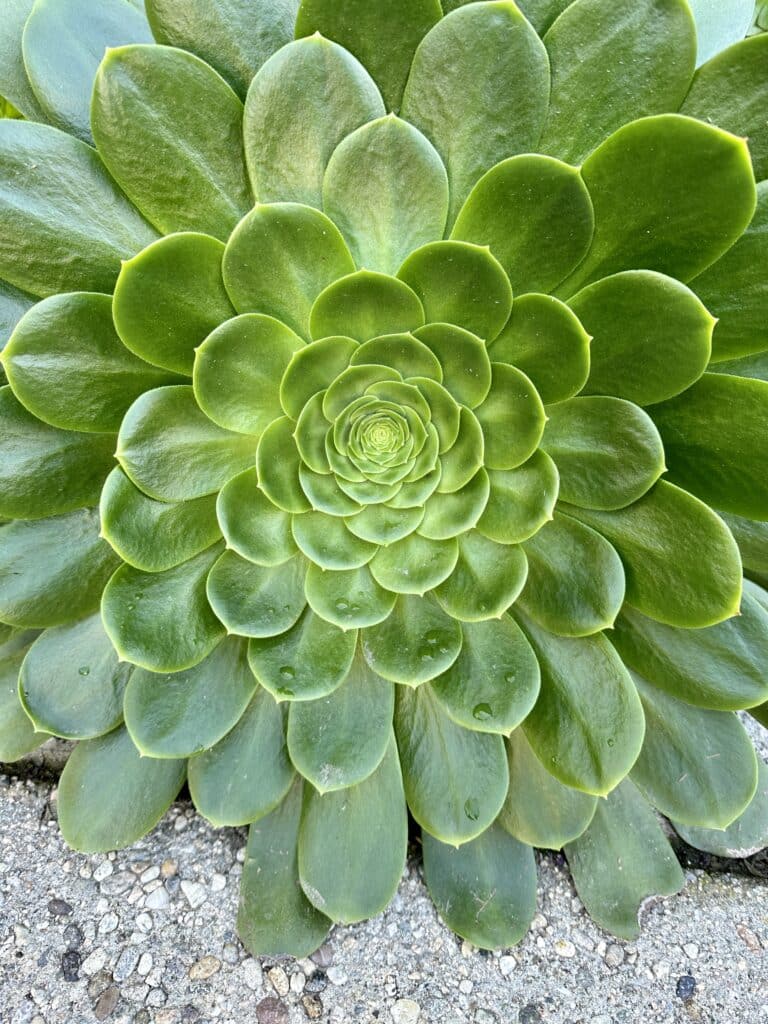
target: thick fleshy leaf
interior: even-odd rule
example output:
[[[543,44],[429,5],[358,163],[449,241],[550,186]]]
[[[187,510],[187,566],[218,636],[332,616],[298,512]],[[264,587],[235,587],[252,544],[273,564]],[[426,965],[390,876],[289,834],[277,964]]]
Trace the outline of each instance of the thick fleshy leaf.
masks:
[[[432,598],[401,595],[385,621],[364,631],[362,635],[362,650],[367,662],[376,673],[388,680],[414,687],[441,674],[453,664],[458,656],[462,645],[462,633],[459,624],[444,612]]]
[[[276,637],[252,638],[249,645],[249,660],[252,670],[259,681],[277,700],[315,700],[331,693],[344,681],[350,671],[357,642],[357,630],[344,630],[325,621],[307,607],[294,627]]]
[[[438,541],[458,537],[475,526],[486,507],[490,492],[490,481],[485,469],[480,469],[468,483],[458,490],[450,493],[440,493],[432,495],[425,504],[423,518],[418,526],[419,535]]]
[[[216,492],[230,479],[253,464],[256,447],[256,439],[226,430],[214,424],[199,408],[195,400],[192,387],[181,385],[156,389],[141,396],[129,409],[123,421],[118,439],[117,458],[129,478],[146,494],[163,501],[187,501]]]
[[[521,370],[502,362],[493,362],[491,387],[487,396],[475,413],[483,431],[484,441],[484,465],[490,470],[511,470],[521,465],[533,454],[542,438],[546,418],[542,402],[530,379]]]
[[[261,203],[294,202],[321,208],[323,176],[330,157],[340,142],[361,125],[386,113],[379,91],[366,70],[347,50],[328,39],[314,36],[288,44],[272,56],[253,78],[245,104],[244,133],[246,159],[254,194]]]
[[[349,364],[350,360],[358,345],[353,339],[337,336],[323,339],[312,343],[294,353],[290,363],[283,376],[280,387],[280,397],[284,412],[294,420],[298,420],[304,408],[312,398],[321,394]]]
[[[752,743],[735,713],[691,707],[636,677],[635,682],[642,700],[646,723],[646,731],[642,750],[632,770],[632,778],[652,804],[668,817],[686,824],[714,828],[725,828],[743,812],[753,797],[757,783],[757,761]]]
[[[541,443],[542,449],[555,461],[560,477],[560,496],[562,500],[587,508],[610,509],[622,508],[636,501],[649,490],[665,470],[663,445],[653,421],[646,412],[627,400],[603,396],[576,397],[548,408],[548,420]]]
[[[576,316],[568,307],[553,296],[537,294],[529,294],[515,299],[511,317],[500,335],[490,347],[489,355],[496,362],[505,362],[515,365],[529,377],[545,404],[559,402],[572,397],[582,390],[590,371],[590,337]]]
[[[419,507],[395,508],[380,504],[366,506],[362,511],[346,519],[346,528],[354,535],[375,545],[391,543],[409,535],[420,525],[424,517],[424,509]]]
[[[519,7],[542,37],[549,27],[573,0],[520,0]],[[470,0],[443,0],[443,5],[446,10],[463,2],[470,2]]]
[[[569,506],[568,513],[603,534],[619,552],[626,574],[626,599],[630,605],[654,620],[681,627],[698,628],[713,625],[737,614],[741,596],[741,563],[736,543],[721,519],[698,499],[669,483],[662,481],[632,506],[607,513]]]
[[[42,422],[28,412],[15,397],[10,387],[0,387],[0,430],[3,436],[0,451],[0,518],[41,518],[97,504],[102,483],[114,464],[114,434],[90,434],[60,430]]]
[[[116,432],[126,411],[135,399],[149,389],[178,382],[176,375],[158,369],[138,358],[123,345],[112,323],[112,296],[82,292],[49,297],[36,305],[21,320],[2,354],[3,366],[14,393],[30,412],[51,425],[67,430],[94,432]]]
[[[120,728],[103,737],[79,743],[69,758],[60,779],[58,789],[58,819],[62,834],[70,847],[83,852],[109,851],[131,845],[154,827],[176,797],[185,779],[185,762],[181,760],[146,758],[141,756],[125,728]]]
[[[99,536],[98,512],[88,509],[34,521],[18,521],[0,526],[0,622],[34,628],[63,625],[88,615],[97,608],[105,584],[119,562],[111,547]]]
[[[45,116],[33,91],[24,64],[22,47],[23,31],[27,20],[34,5],[34,0],[0,0],[0,21],[3,30],[0,36],[0,95],[12,104],[25,117],[31,120],[46,121]]]
[[[723,518],[737,542],[745,569],[768,575],[768,522],[755,522],[745,518],[723,513]]]
[[[626,271],[604,279],[588,287],[569,300],[569,304],[591,336],[589,378],[584,389],[585,394],[610,395],[644,405],[662,401],[684,390],[700,377],[709,362],[715,320],[692,291],[673,279],[651,271]]]
[[[370,564],[371,573],[380,585],[399,594],[408,595],[421,595],[442,583],[452,572],[458,558],[458,545],[456,540],[434,541],[416,534],[411,535],[388,546],[380,548]]]
[[[446,164],[451,190],[450,224],[478,178],[501,160],[517,153],[534,151],[543,126],[548,102],[549,78],[548,61],[544,45],[513,2],[485,2],[461,8],[446,16],[428,33],[416,51],[403,99],[402,115],[424,133],[436,147]]]
[[[26,648],[8,652],[11,644],[7,643],[0,646],[0,761],[9,763],[18,760],[37,748],[49,738],[49,734],[36,732],[19,699],[18,677]]]
[[[292,702],[289,710],[287,740],[289,753],[294,766],[321,794],[356,785],[372,774],[383,759],[389,743],[394,705],[394,687],[372,671],[358,651],[343,682],[330,693],[318,699]]]
[[[409,333],[397,333],[374,338],[357,347],[351,354],[350,365],[383,365],[396,371],[406,378],[411,377],[430,380],[439,384],[443,375],[439,360],[429,348]]]
[[[188,52],[169,47],[134,45],[110,50],[100,65],[94,86],[91,113],[92,133],[105,165],[130,199],[163,234],[179,231],[201,231],[225,240],[252,203],[242,150],[242,103],[211,66]]]
[[[145,15],[126,0],[101,0],[97,5],[88,0],[36,0],[25,26],[23,36],[23,52],[24,66],[36,97],[48,120],[53,124],[87,142],[91,142],[90,119],[90,102],[94,78],[106,48],[136,43],[152,43],[153,39]]]
[[[502,544],[517,544],[529,538],[552,517],[558,494],[559,476],[554,461],[545,453],[539,449],[526,463],[516,469],[505,471],[489,471],[490,493],[486,508],[477,525],[476,530],[489,540]]]
[[[507,322],[512,308],[512,290],[504,269],[487,248],[464,242],[447,240],[432,242],[411,253],[399,269],[398,276],[412,288],[422,302],[428,323],[450,323],[462,328],[489,342],[497,336]]]
[[[125,693],[124,709],[126,726],[141,755],[156,758],[175,758],[192,756],[213,746],[235,726],[251,700],[257,683],[248,665],[246,642],[229,637],[217,646],[209,656],[191,669],[167,675],[160,675],[140,668],[133,673]]]
[[[362,126],[341,142],[330,159],[323,182],[323,209],[346,237],[357,266],[394,275],[408,254],[418,247],[443,237],[449,202],[447,173],[440,157],[432,145],[416,128],[391,114]]]
[[[737,135],[747,137],[757,181],[765,179],[768,174],[768,132],[762,112],[768,102],[768,75],[765,70],[768,59],[768,36],[758,35],[729,48],[708,62],[697,72],[690,91],[680,109],[683,114],[713,123]]]
[[[211,495],[185,502],[169,503],[160,502],[148,497],[135,487],[120,468],[115,468],[108,477],[102,490],[100,508],[102,534],[121,558],[130,565],[147,572],[162,572],[184,562],[208,548],[222,536],[216,516],[216,497]]]
[[[21,318],[35,303],[36,299],[4,281],[0,281],[0,352],[1,352]],[[0,364],[0,385],[5,383],[3,368]]]
[[[305,588],[307,600],[310,606],[321,618],[345,630],[372,626],[385,620],[393,609],[397,595],[382,588],[371,575],[367,565],[355,570],[340,571],[324,570],[311,564],[307,573]]]
[[[768,381],[768,350],[763,352],[731,360],[724,360],[720,362],[710,363],[708,370],[713,373],[719,373],[765,381]]]
[[[476,184],[461,210],[452,233],[454,238],[489,246],[509,277],[515,293],[551,291],[576,267],[588,250],[595,229],[592,202],[578,169],[546,156],[526,154],[501,161],[490,169]]]
[[[262,313],[276,318],[305,338],[309,336],[309,315],[315,299],[329,285],[339,278],[354,272],[355,264],[336,225],[318,210],[296,203],[275,203],[271,205],[258,205],[237,226],[227,245],[223,263],[224,282],[233,304],[240,313]]]
[[[540,145],[543,151],[578,164],[613,131],[638,118],[678,109],[689,88],[696,62],[696,30],[686,1],[677,0],[612,0],[609,18],[603,0],[580,0],[571,4],[545,35],[552,80],[549,112]]]
[[[243,825],[263,817],[275,808],[287,794],[295,774],[287,754],[282,713],[273,698],[261,688],[257,688],[252,700],[233,729],[209,749],[191,758],[188,764],[188,783],[193,801],[198,811],[217,827]]]
[[[768,350],[768,280],[761,270],[768,258],[768,182],[762,182],[757,186],[758,204],[754,217],[744,234],[718,261],[692,282],[692,287],[714,316],[719,318],[713,337],[713,358],[718,361]]]
[[[449,615],[462,621],[473,622],[497,618],[513,604],[523,587],[527,576],[527,560],[522,549],[516,545],[496,543],[474,530],[458,538],[459,546],[459,558],[451,577],[434,591],[434,596]]]
[[[282,414],[279,393],[280,382],[293,354],[305,345],[289,327],[270,316],[250,313],[231,319],[215,330],[196,351],[193,381],[196,399],[201,409],[218,425],[232,431],[258,436]]]
[[[537,659],[519,626],[511,617],[504,615],[498,619],[462,624],[461,631],[463,639],[460,654],[451,667],[431,684],[438,698],[452,719],[464,727],[482,732],[511,733],[534,707],[539,692],[540,674]]]
[[[216,545],[178,566],[160,573],[146,573],[127,565],[120,566],[103,591],[102,614],[105,628],[121,659],[155,672],[177,672],[198,665],[220,642],[226,631],[211,609],[206,596],[206,578],[221,551],[221,545]]]
[[[698,41],[697,62],[700,65],[745,36],[751,24],[754,8],[753,0],[733,0],[726,4],[718,0],[689,0],[696,24]]]
[[[458,845],[479,836],[494,821],[504,801],[508,783],[508,771],[502,736],[462,728],[450,718],[428,685],[416,688],[402,687],[398,689],[395,716],[395,726],[406,796],[411,814],[424,829],[442,842]]]
[[[636,940],[639,935],[638,912],[648,897],[659,895],[672,895],[684,887],[685,877],[655,814],[630,780],[626,780],[604,800],[599,801],[590,826],[580,837],[566,846],[565,851],[577,891],[589,914],[599,926],[628,941]]]
[[[758,760],[758,785],[755,795],[745,811],[724,830],[716,829],[705,829],[673,822],[675,829],[686,843],[696,848],[722,857],[733,858],[741,858],[750,856],[764,849],[768,843],[768,766],[762,760]]]
[[[237,920],[238,933],[252,955],[277,955],[306,956],[318,949],[331,925],[330,920],[315,909],[303,893],[299,882],[298,844],[302,807],[302,783],[297,780],[284,799],[270,814],[251,826],[240,888],[240,901]]]
[[[439,914],[451,930],[481,949],[497,949],[512,946],[524,938],[536,909],[537,872],[533,849],[515,839],[495,822],[480,836],[458,848],[440,842],[426,832],[422,833],[425,881]]]
[[[534,753],[522,727],[512,733],[507,742],[510,782],[506,800],[498,819],[500,825],[519,840],[532,846],[557,850],[583,833],[593,817],[598,802],[596,797],[564,785],[548,772]]]
[[[318,33],[337,42],[356,57],[370,71],[380,88],[388,109],[398,111],[415,51],[423,37],[441,19],[442,11],[439,0],[392,0],[385,6],[370,3],[365,0],[302,0],[296,24],[296,37],[303,37]]]
[[[694,493],[715,508],[753,519],[768,520],[768,382],[718,374],[705,374],[700,380],[680,396],[653,408],[651,412],[662,437],[669,468],[668,479]]]
[[[443,372],[443,385],[457,402],[470,408],[480,405],[487,396],[491,386],[492,370],[486,347],[481,338],[455,325],[438,323],[431,323],[415,331],[417,338],[430,348],[437,357]]]
[[[218,520],[229,547],[245,558],[259,565],[269,566],[283,564],[297,551],[291,532],[291,516],[271,503],[259,488],[256,469],[249,469],[230,480],[221,491],[216,502]]]
[[[123,264],[115,288],[113,303],[113,317],[118,334],[129,349],[153,365],[191,375],[195,350],[214,329],[235,314],[222,280],[223,243],[209,235],[183,231],[160,239]]]
[[[395,278],[371,271],[360,271],[337,281],[322,292],[313,305],[310,317],[310,329],[313,340],[338,335],[347,336],[362,343],[379,336],[411,331],[421,327],[425,321],[423,308],[417,296],[407,285]]]
[[[24,660],[20,673],[19,688],[25,709],[37,730],[70,739],[90,739],[109,732],[121,723],[123,715],[123,694],[133,667],[119,661],[97,613],[75,623],[47,630],[35,641]]]
[[[586,636],[612,627],[624,601],[625,577],[621,561],[615,550],[600,534],[569,517],[555,512],[554,520],[546,524],[523,545],[529,568],[526,584],[518,600],[519,607],[542,627],[560,636]]]
[[[659,689],[687,703],[702,707],[728,711],[751,707],[768,699],[768,682],[764,668],[768,661],[768,614],[745,588],[739,615],[703,630],[676,629],[656,622],[627,607],[617,621],[611,638],[625,663]]]
[[[595,215],[595,233],[589,254],[560,290],[566,295],[609,274],[639,267],[664,273],[687,282],[723,255],[738,239],[753,217],[756,199],[754,178],[747,142],[708,124],[675,114],[665,114],[633,122],[617,130],[582,165],[582,175],[591,196]]]
[[[42,297],[72,290],[111,291],[122,262],[153,241],[157,235],[128,202],[108,174],[97,154],[89,146],[54,128],[5,118],[0,120],[0,176],[4,185],[0,191],[0,276],[18,288]]]
[[[345,570],[358,568],[370,562],[377,550],[375,545],[355,536],[341,519],[327,516],[319,512],[309,512],[292,518],[292,532],[297,545],[310,561],[325,569]]]
[[[309,510],[310,504],[301,486],[299,473],[302,463],[294,436],[294,423],[287,417],[281,417],[273,421],[261,436],[256,453],[256,464],[259,486],[270,501],[278,508],[286,512],[301,513]]]
[[[292,40],[299,0],[272,0],[268,3],[243,3],[238,0],[146,0],[147,15],[155,38],[159,43],[177,47],[194,53],[215,68],[243,98],[255,73],[270,56]]]
[[[578,638],[556,637],[527,619],[523,623],[527,635],[538,657],[541,670],[541,692],[538,702],[524,722],[526,737],[545,768],[564,784],[598,796],[605,796],[628,774],[640,751],[644,732],[643,710],[632,680],[614,648],[603,635]]]
[[[298,554],[282,565],[263,567],[241,558],[235,551],[226,551],[213,567],[208,578],[207,591],[208,599],[216,615],[231,633],[249,637],[266,637],[279,635],[294,626],[305,607],[304,584],[307,562]]]
[[[390,724],[388,749],[376,770],[362,782],[340,791],[329,793],[306,789],[299,841],[299,868],[302,888],[313,904],[336,921],[348,923],[362,920],[379,913],[388,905],[396,890],[405,866],[408,831],[407,811],[397,750]]]

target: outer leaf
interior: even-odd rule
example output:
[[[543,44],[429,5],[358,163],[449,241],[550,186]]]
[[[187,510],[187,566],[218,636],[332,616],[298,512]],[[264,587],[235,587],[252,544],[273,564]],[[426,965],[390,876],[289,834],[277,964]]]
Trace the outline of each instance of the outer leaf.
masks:
[[[327,516],[320,512],[309,512],[292,518],[292,530],[295,541],[300,549],[310,560],[324,569],[344,570],[357,568],[370,562],[376,551],[376,546],[355,536],[341,519]],[[379,506],[368,506],[375,509]]]
[[[206,658],[190,670],[162,676],[140,669],[134,672],[125,693],[125,724],[141,755],[157,758],[189,757],[213,747],[239,720],[249,703],[257,684],[248,666],[245,641],[227,638]]]
[[[429,686],[416,688],[400,687],[397,694],[395,725],[407,801],[412,815],[425,830],[443,842],[459,845],[481,834],[493,822],[503,803],[508,783],[508,772],[502,736],[465,729],[454,723],[446,713]]]
[[[47,630],[33,643],[24,660],[19,677],[19,690],[24,708],[37,730],[70,739],[89,739],[108,733],[122,722],[123,693],[132,671],[132,667],[119,661],[97,613],[70,625]]]
[[[68,514],[31,522],[19,521],[0,526],[0,622],[25,627],[40,628],[72,622],[89,614],[97,608],[104,585],[114,570],[118,560],[107,543],[100,538],[97,512],[90,510],[79,510]]]
[[[259,488],[256,469],[249,469],[231,479],[220,492],[216,504],[218,519],[229,547],[243,557],[259,565],[270,566],[279,565],[287,561],[297,550],[291,532],[291,517],[272,503]]]
[[[756,793],[745,811],[724,830],[693,827],[674,822],[675,829],[687,844],[721,857],[736,858],[750,856],[765,848],[768,843],[768,767],[762,760],[758,760],[758,785]]]
[[[680,396],[653,408],[652,413],[662,437],[669,467],[669,479],[699,496],[710,505],[738,515],[760,520],[768,520],[768,476],[765,471],[768,458],[768,382],[717,374],[705,374],[700,380]]]
[[[759,573],[768,573],[768,522],[755,522],[751,520],[725,513],[722,517],[731,531],[738,544],[745,568]]]
[[[295,774],[286,751],[282,713],[272,697],[258,687],[252,700],[234,728],[211,748],[190,759],[188,766],[188,782],[192,798],[198,811],[216,826],[235,826],[258,820],[276,808],[290,789]]]
[[[395,111],[399,108],[414,53],[423,36],[443,16],[439,0],[392,0],[385,7],[377,4],[372,5],[364,0],[302,0],[296,24],[296,37],[310,35],[317,32],[336,41],[357,57],[370,71],[380,88],[388,108]]]
[[[656,816],[630,780],[626,780],[604,801],[599,801],[592,823],[583,835],[566,846],[566,856],[578,892],[590,915],[601,926],[630,942],[640,935],[637,916],[641,906],[649,896],[674,894],[684,887],[685,878],[672,850],[658,823]]]
[[[550,60],[552,83],[549,112],[541,144],[541,150],[578,164],[614,130],[637,118],[678,109],[690,86],[696,60],[696,30],[686,0],[613,0],[608,18],[603,0],[575,0],[548,30],[544,40]]]
[[[114,434],[88,434],[60,430],[43,423],[28,412],[15,397],[10,387],[0,388],[0,425],[3,441],[0,451],[0,518],[41,518],[96,504],[103,480],[114,464]]]
[[[289,712],[287,742],[292,762],[320,793],[342,790],[358,784],[370,776],[382,762],[389,744],[394,703],[394,691],[392,686],[370,669],[358,652],[343,683],[330,694],[317,700],[293,702]]]
[[[388,750],[376,771],[364,781],[347,789],[327,794],[306,790],[299,840],[299,869],[302,887],[311,902],[334,920],[347,923],[362,920],[381,912],[393,898],[405,866],[408,826],[402,778],[395,744],[390,725]]]
[[[164,235],[176,231],[202,231],[224,240],[252,203],[241,146],[242,104],[224,81],[203,61],[189,53],[169,47],[135,45],[110,50],[99,68],[94,87],[91,114],[93,135],[106,166],[131,200]]]
[[[460,620],[470,622],[497,618],[513,604],[523,587],[527,574],[527,560],[521,547],[509,544],[498,544],[473,529],[459,538],[459,559],[451,576],[435,590],[434,596],[449,615]]]
[[[565,786],[547,771],[533,751],[521,727],[512,733],[507,742],[510,782],[507,798],[498,819],[500,825],[519,840],[532,846],[557,850],[583,833],[594,815],[598,801],[596,797]]]
[[[154,240],[155,233],[120,192],[93,149],[54,128],[7,119],[0,119],[0,177],[4,183],[0,195],[0,275],[14,286],[36,295],[45,296],[73,290],[111,291],[120,269],[120,262]]]
[[[385,115],[385,109],[376,86],[362,65],[346,50],[327,39],[318,36],[291,43],[272,56],[254,77],[246,98],[244,129],[246,160],[254,193],[261,202],[297,202],[320,208],[322,204],[322,181],[328,162],[338,143],[363,123]]]
[[[101,0],[97,5],[88,0],[36,0],[24,28],[22,48],[25,69],[37,99],[48,121],[86,142],[91,143],[90,120],[90,101],[95,75],[106,48],[135,43],[152,43],[153,39],[144,14],[126,0]]]
[[[582,390],[590,370],[590,337],[573,312],[555,297],[546,295],[530,294],[516,299],[508,323],[498,338],[492,343],[489,354],[494,361],[514,364],[528,376],[545,404],[559,402],[572,397]]]
[[[465,486],[454,492],[434,494],[426,503],[422,520],[418,526],[418,531],[422,536],[437,540],[444,540],[460,536],[476,525],[487,504],[490,492],[490,483],[488,475],[484,469],[480,469]]]
[[[159,42],[191,51],[215,68],[243,98],[255,73],[269,57],[292,39],[299,0],[272,0],[267,4],[242,3],[238,0],[146,0],[147,13],[155,39]]]
[[[439,675],[455,662],[462,647],[462,632],[458,624],[431,598],[400,595],[389,617],[380,624],[371,627],[362,634],[362,650],[367,662],[376,673],[394,682],[415,686]]]
[[[611,512],[601,512],[570,507],[568,513],[603,534],[618,551],[625,568],[627,603],[657,621],[688,628],[700,628],[720,622],[737,613],[741,595],[741,564],[737,546],[721,519],[699,500],[671,484],[661,481],[640,500],[627,508]],[[702,559],[702,551],[707,553],[706,561]]]
[[[310,317],[310,329],[313,340],[336,335],[348,336],[362,343],[378,336],[413,331],[425,323],[423,307],[414,292],[404,283],[387,275],[366,271],[361,271],[336,281],[322,292],[313,305]]]
[[[308,608],[293,627],[277,637],[252,638],[249,645],[249,660],[252,670],[259,681],[277,700],[316,700],[333,692],[346,678],[351,668],[357,641],[357,630],[344,631],[325,621]]]
[[[654,272],[640,270],[621,273],[604,279],[588,287],[569,300],[569,304],[591,336],[589,378],[584,389],[585,394],[610,395],[644,405],[662,401],[684,390],[697,380],[705,370],[711,354],[713,328],[716,322],[693,292],[673,279]]]
[[[625,577],[621,561],[615,550],[600,534],[567,516],[555,512],[555,517],[523,545],[529,568],[526,584],[518,600],[519,607],[542,627],[558,635],[571,636],[590,635],[612,627],[624,601]]]
[[[503,160],[491,168],[475,185],[460,211],[451,237],[489,246],[508,275],[515,292],[548,292],[561,282],[579,263],[587,252],[593,235],[594,219],[591,199],[578,169],[550,157],[527,154]]]
[[[159,370],[133,355],[122,343],[113,326],[111,296],[93,293],[76,293],[50,297],[37,304],[21,319],[3,353],[3,364],[14,393],[33,414],[51,425],[67,430],[94,432],[116,432],[127,409],[142,392],[179,380],[174,374]]]
[[[39,105],[28,78],[23,61],[22,40],[24,27],[34,4],[34,0],[0,0],[0,19],[3,29],[0,39],[0,94],[16,108],[23,116],[32,120],[45,120],[45,116]]]
[[[632,771],[632,778],[652,804],[667,816],[687,824],[715,828],[725,828],[743,812],[752,799],[757,785],[757,762],[751,741],[736,714],[691,707],[635,677],[635,681],[642,699],[646,722],[646,733],[641,753]]]
[[[245,560],[233,551],[226,551],[211,570],[207,585],[207,597],[216,615],[231,633],[249,637],[267,637],[281,634],[296,623],[305,607],[304,586],[306,563],[301,555],[296,555],[283,565],[262,567]]]
[[[416,51],[403,99],[402,114],[432,141],[446,164],[451,190],[450,220],[451,224],[474,184],[489,168],[508,156],[535,149],[546,114],[549,80],[548,64],[545,47],[513,2],[501,2],[473,4],[445,16],[426,36]]]
[[[556,19],[574,0],[521,0],[519,6],[530,22],[542,36]],[[444,7],[458,4],[456,0],[443,0]]]
[[[310,606],[322,619],[343,629],[364,628],[384,621],[392,611],[396,600],[396,595],[384,589],[373,579],[366,565],[356,570],[340,571],[324,571],[313,565],[309,565],[305,587],[307,600]]]
[[[295,203],[275,203],[271,205],[259,205],[240,222],[229,240],[224,257],[223,272],[227,289],[238,312],[267,314],[278,319],[305,338],[309,337],[309,316],[313,303],[322,290],[339,278],[354,272],[355,264],[336,225],[318,210]]]
[[[517,544],[527,539],[551,519],[558,494],[559,478],[557,468],[551,458],[539,449],[524,465],[513,470],[489,472],[491,486],[488,504],[477,525],[477,531],[488,539],[501,544]]]
[[[11,644],[5,643],[0,650],[0,760],[9,763],[18,760],[37,748],[49,738],[48,734],[36,732],[20,701],[18,684],[19,672],[26,651],[23,649],[8,653]],[[33,639],[27,635],[26,640]]]
[[[748,138],[756,179],[760,181],[768,176],[768,131],[761,113],[768,102],[768,75],[765,70],[768,59],[768,36],[759,35],[738,43],[711,59],[697,73],[692,86],[681,108],[681,113],[717,124],[728,131]]]
[[[329,930],[331,922],[311,905],[299,885],[298,844],[302,805],[302,784],[298,779],[280,805],[270,814],[250,828],[242,879],[237,924],[239,934],[253,955],[280,955],[305,956],[316,950]]]
[[[35,299],[4,281],[0,281],[0,350],[1,352],[22,316],[35,304]],[[2,366],[0,364],[0,383],[5,383]]]
[[[209,571],[222,551],[220,544],[175,567],[160,573],[145,573],[126,565],[121,566],[112,577],[104,590],[102,601],[102,615],[106,631],[121,658],[154,672],[177,672],[200,664],[220,642],[226,631],[213,613],[206,597],[206,581]]]
[[[448,670],[432,682],[432,688],[450,716],[461,726],[483,732],[509,733],[518,726],[532,709],[539,693],[540,675],[537,659],[519,626],[507,615],[498,619],[462,625],[463,642],[459,656]]]
[[[129,478],[147,494],[162,501],[181,501],[194,499],[217,491],[232,477],[252,465],[255,451],[255,439],[219,428],[199,410],[191,386],[176,386],[155,389],[136,400],[124,418],[118,438],[117,458]]]
[[[525,619],[525,631],[539,659],[542,674],[540,699],[525,721],[524,728],[528,741],[546,769],[564,784],[598,796],[605,796],[627,775],[639,754],[643,741],[644,727],[642,706],[632,681],[615,650],[603,635],[573,639],[554,636]]]
[[[362,126],[341,142],[330,159],[323,182],[323,208],[347,239],[355,261],[362,268],[394,274],[408,254],[420,246],[443,237],[449,202],[447,174],[439,155],[429,141],[413,126],[392,115]]]
[[[235,313],[222,281],[223,244],[212,236],[185,231],[162,238],[123,264],[115,288],[113,303],[113,317],[118,334],[129,349],[154,365],[191,375],[194,361],[194,351],[211,332]]]
[[[702,707],[728,711],[751,707],[768,699],[768,681],[765,676],[765,666],[768,661],[768,614],[748,590],[744,591],[739,615],[703,630],[680,630],[656,622],[629,608],[625,609],[617,621],[612,640],[625,663],[657,688],[687,703]]]
[[[222,536],[216,517],[216,498],[212,495],[189,501],[169,504],[149,498],[133,485],[120,468],[115,468],[106,480],[102,493],[100,508],[102,533],[116,552],[126,563],[146,572],[162,572],[184,562],[208,548]]]
[[[423,832],[425,880],[439,913],[450,929],[480,948],[497,949],[514,945],[525,936],[535,912],[537,877],[535,860],[532,848],[517,841],[497,824],[492,824],[482,835],[456,849]]]
[[[80,743],[67,761],[58,785],[58,816],[60,828],[67,843],[76,850],[87,852],[109,851],[131,845],[155,826],[177,795],[185,779],[185,762],[181,760],[142,758],[124,727],[103,737]]]
[[[588,508],[611,509],[622,508],[636,501],[649,490],[665,470],[662,442],[651,418],[640,408],[625,400],[602,396],[575,397],[551,407],[541,446],[557,465],[560,478],[560,496],[562,500]]]
[[[661,272],[688,282],[734,245],[749,223],[755,210],[755,183],[746,142],[702,122],[672,114],[638,120],[617,130],[585,162],[581,170],[595,210],[595,234],[589,254],[560,290],[571,296],[578,288],[613,273],[639,267]]]
[[[698,42],[697,64],[701,65],[722,50],[744,37],[750,26],[754,10],[751,0],[736,0],[726,5],[714,0],[689,0],[696,23]]]

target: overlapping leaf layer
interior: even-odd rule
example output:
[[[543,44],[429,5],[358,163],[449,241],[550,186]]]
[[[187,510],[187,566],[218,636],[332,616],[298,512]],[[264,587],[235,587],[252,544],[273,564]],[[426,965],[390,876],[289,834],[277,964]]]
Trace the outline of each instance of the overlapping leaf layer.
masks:
[[[238,925],[254,952],[308,954],[332,925],[377,914],[390,900],[405,864],[408,812],[422,829],[426,881],[447,924],[480,946],[505,947],[522,937],[535,910],[535,847],[565,849],[579,893],[596,921],[622,937],[635,936],[641,900],[680,888],[683,876],[652,809],[670,818],[688,843],[741,857],[768,844],[768,780],[736,711],[768,724],[768,137],[768,36],[748,37],[753,1],[723,5],[701,0],[443,0],[260,0],[147,0],[145,12],[128,0],[1,0],[0,89],[14,118],[0,121],[0,656],[0,757],[17,759],[53,734],[79,741],[58,788],[61,830],[76,849],[103,850],[130,843],[152,828],[186,780],[197,809],[216,825],[252,824]]]

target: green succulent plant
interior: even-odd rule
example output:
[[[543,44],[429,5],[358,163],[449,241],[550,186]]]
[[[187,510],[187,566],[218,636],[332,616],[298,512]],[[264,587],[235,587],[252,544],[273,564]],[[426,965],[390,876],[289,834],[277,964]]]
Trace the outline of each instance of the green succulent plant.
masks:
[[[24,119],[0,121],[0,320],[4,384],[0,402],[0,757],[13,761],[53,735],[79,741],[61,777],[58,799],[61,832],[76,850],[106,850],[130,844],[154,826],[186,781],[197,809],[215,825],[250,825],[238,928],[253,952],[307,954],[336,922],[360,921],[387,906],[405,865],[409,813],[421,829],[426,883],[447,925],[481,947],[506,947],[523,937],[536,907],[535,847],[564,849],[580,896],[598,924],[632,938],[643,899],[679,890],[684,877],[654,812],[664,814],[688,843],[723,855],[744,856],[768,844],[768,779],[736,711],[768,723],[768,36],[744,39],[753,22],[753,0],[500,0],[463,4],[454,0],[147,0],[146,11],[127,0],[1,0],[0,91]]]

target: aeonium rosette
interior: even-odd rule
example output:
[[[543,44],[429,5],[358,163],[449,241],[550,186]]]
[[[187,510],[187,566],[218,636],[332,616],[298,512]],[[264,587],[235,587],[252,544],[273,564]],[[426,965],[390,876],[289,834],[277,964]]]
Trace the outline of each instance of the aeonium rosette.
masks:
[[[739,42],[694,73],[697,34],[687,0],[577,0],[528,11],[536,27],[508,0],[465,4],[324,2],[232,5],[213,31],[192,0],[148,0],[154,43],[142,14],[108,9],[88,52],[116,43],[99,64],[72,60],[67,104],[47,61],[53,21],[37,3],[23,30],[24,70],[38,99],[0,85],[29,120],[0,123],[0,299],[11,337],[2,353],[0,491],[0,753],[17,758],[51,734],[79,740],[58,788],[64,836],[81,850],[130,844],[154,825],[187,779],[195,806],[215,824],[252,824],[239,922],[245,941],[256,951],[307,953],[333,922],[359,920],[385,907],[403,871],[409,812],[422,829],[427,884],[449,925],[481,946],[508,945],[522,936],[535,909],[535,847],[565,848],[580,893],[598,922],[626,937],[635,934],[637,905],[651,892],[674,892],[683,879],[652,808],[703,849],[756,849],[768,839],[766,780],[736,710],[766,720],[768,449],[766,237],[766,130],[757,100],[768,94],[764,37]],[[77,24],[65,4],[57,14],[61,47],[80,53]]]

